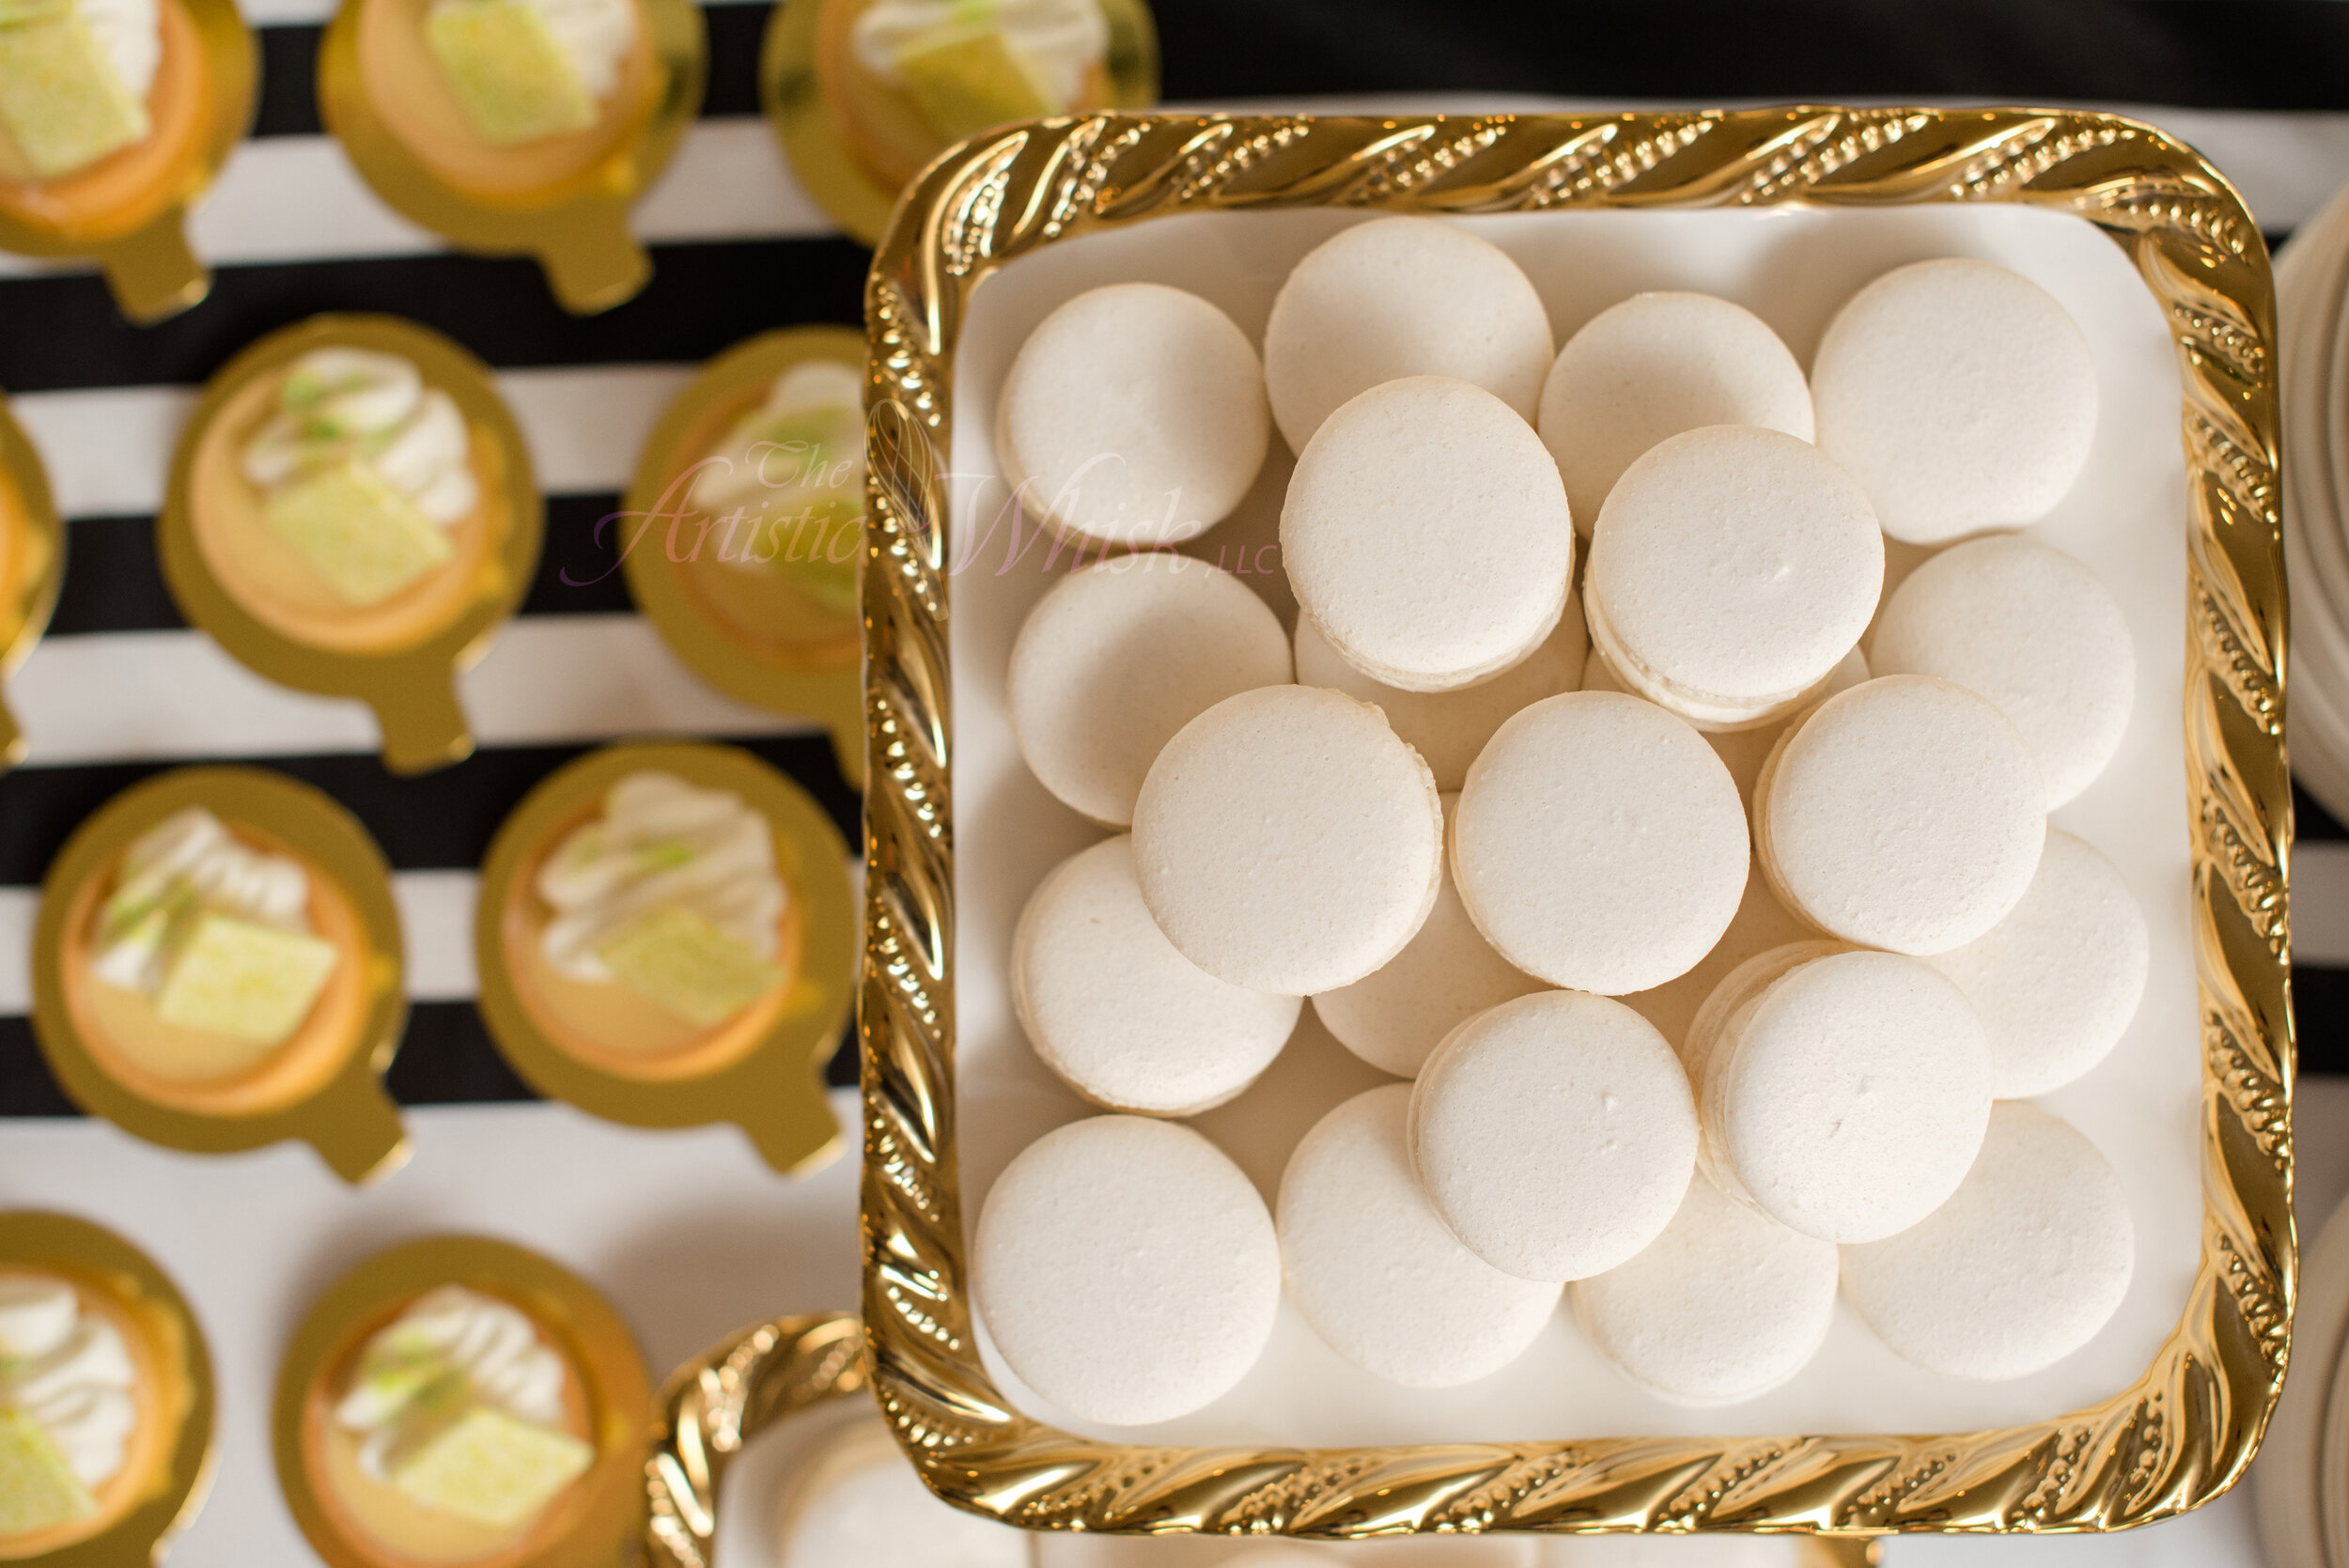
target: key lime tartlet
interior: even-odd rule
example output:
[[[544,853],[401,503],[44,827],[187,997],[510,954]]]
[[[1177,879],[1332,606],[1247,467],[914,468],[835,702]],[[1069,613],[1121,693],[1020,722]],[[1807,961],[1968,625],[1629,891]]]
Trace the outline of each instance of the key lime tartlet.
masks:
[[[694,786],[674,773],[646,768],[611,783],[595,807],[548,844],[508,897],[506,952],[523,1004],[559,1047],[611,1071],[661,1078],[695,1075],[733,1062],[758,1041],[772,1023],[797,963],[801,936],[799,909],[778,870],[771,826],[735,791]]]
[[[175,1398],[166,1363],[144,1324],[111,1294],[56,1269],[0,1265],[0,1556],[14,1559],[39,1556],[108,1531],[150,1490],[171,1445]]]
[[[203,805],[176,810],[132,841],[109,868],[70,894],[62,979],[66,1005],[86,1048],[106,1073],[145,1098],[182,1110],[229,1115],[276,1109],[313,1091],[338,1067],[367,1006],[366,937],[349,895],[303,854],[251,826],[230,824]]]
[[[355,653],[398,650],[429,636],[467,607],[501,530],[501,452],[487,432],[474,428],[447,389],[430,383],[416,362],[379,349],[334,345],[310,349],[279,368],[252,377],[230,396],[199,439],[190,477],[193,520],[199,548],[218,582],[247,611],[281,634],[314,646]]]

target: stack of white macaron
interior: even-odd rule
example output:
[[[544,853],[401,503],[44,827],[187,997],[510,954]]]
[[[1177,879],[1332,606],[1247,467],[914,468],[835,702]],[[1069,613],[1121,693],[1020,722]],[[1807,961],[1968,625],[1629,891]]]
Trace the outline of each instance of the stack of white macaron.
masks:
[[[2349,189],[2344,189],[2281,248],[2275,267],[2281,403],[2283,539],[2291,590],[2291,701],[2286,711],[2294,777],[2338,818],[2349,821]]]
[[[2030,1101],[2094,1067],[2131,1021],[2149,963],[2142,912],[2112,865],[2046,815],[2088,786],[2117,751],[2135,696],[2134,655],[2120,608],[2083,565],[2025,534],[2077,476],[2096,423],[2097,381],[2085,339],[2056,301],[2018,274],[1976,259],[1903,266],[1859,290],[1828,327],[1809,377],[1763,320],[1719,298],[1643,293],[1600,313],[1557,351],[1541,299],[1510,256],[1458,225],[1394,217],[1351,226],[1306,256],[1281,287],[1259,349],[1207,300],[1151,283],[1097,288],[1049,316],[1009,368],[996,434],[1004,474],[1059,528],[1117,549],[1047,591],[1011,652],[1006,707],[1023,758],[1051,794],[1111,833],[1043,879],[1017,928],[1010,988],[1034,1049],[1102,1115],[1058,1127],[1017,1156],[984,1201],[972,1257],[979,1312],[1005,1362],[1037,1394],[1087,1421],[1140,1425],[1193,1412],[1237,1386],[1266,1345],[1283,1293],[1334,1352],[1397,1385],[1450,1387],[1498,1372],[1542,1332],[1569,1285],[1581,1331],[1640,1387],[1681,1403],[1740,1401],[1793,1377],[1823,1342],[1838,1295],[1898,1355],[1961,1379],[2027,1375],[2085,1344],[2118,1306],[2133,1268],[2129,1210],[2112,1170],[2080,1133]],[[1183,1119],[1239,1094],[1284,1048],[1307,999],[1331,1035],[1397,1081],[1341,1103],[1295,1147],[1271,1212],[1237,1164]],[[1279,537],[1299,612],[1292,632],[1244,582],[1175,550],[1230,512],[1254,480],[1273,424],[1297,456]],[[1887,537],[1915,568],[1887,596]]]

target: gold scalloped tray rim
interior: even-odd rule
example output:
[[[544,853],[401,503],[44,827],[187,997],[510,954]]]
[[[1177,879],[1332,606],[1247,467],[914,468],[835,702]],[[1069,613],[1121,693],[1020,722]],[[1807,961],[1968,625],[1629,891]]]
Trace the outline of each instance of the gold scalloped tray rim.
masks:
[[[661,559],[624,544],[620,566],[632,598],[674,652],[704,681],[727,695],[772,711],[816,718],[824,724],[843,771],[852,784],[862,784],[863,698],[860,670],[854,661],[837,670],[816,671],[786,668],[746,647],[694,604],[677,577]],[[644,443],[618,517],[626,520],[655,509],[677,466],[678,442],[714,402],[771,380],[797,364],[818,359],[835,360],[861,370],[864,357],[863,334],[853,327],[817,325],[786,328],[758,334],[716,355],[670,400]]]
[[[569,1530],[523,1557],[500,1557],[506,1568],[627,1568],[643,1535],[645,1495],[638,1477],[656,1417],[650,1374],[633,1333],[616,1305],[591,1282],[552,1258],[513,1242],[479,1234],[447,1234],[423,1236],[376,1252],[339,1274],[307,1307],[280,1357],[270,1416],[272,1455],[284,1500],[311,1546],[331,1568],[391,1568],[392,1560],[349,1542],[318,1498],[303,1452],[304,1408],[314,1380],[360,1323],[442,1284],[462,1284],[514,1300],[528,1311],[540,1334],[559,1336],[573,1372],[589,1384],[597,1459],[583,1482],[591,1491],[581,1517]],[[550,1320],[540,1303],[559,1309],[560,1321]]]
[[[980,137],[931,167],[903,204],[867,279],[870,366],[866,606],[870,764],[863,1042],[864,1317],[878,1398],[926,1482],[949,1501],[1028,1528],[1347,1536],[1429,1531],[2102,1531],[2170,1518],[2227,1490],[2254,1454],[2284,1373],[2294,1286],[2286,873],[2293,820],[2282,734],[2286,614],[2277,508],[2274,293],[2262,236],[2226,179],[2184,144],[2122,116],[2069,110],[1788,107],[1740,111],[1482,116],[1102,116],[1045,120]],[[2082,217],[2122,246],[2162,307],[2178,349],[2189,498],[2186,722],[2193,909],[2202,1036],[2203,1254],[2183,1319],[2142,1378],[2111,1400],[2039,1423],[1956,1435],[1662,1437],[1348,1449],[1188,1448],[1096,1441],[1050,1427],[1012,1408],[980,1364],[965,1267],[956,1140],[946,472],[956,339],[973,287],[1003,264],[1061,240],[1178,213],[1320,207],[1427,214],[1793,205],[1859,209],[1988,200]]]
[[[53,1073],[76,1103],[150,1143],[195,1153],[234,1153],[288,1140],[307,1141],[346,1182],[377,1181],[404,1164],[410,1150],[398,1113],[381,1082],[400,1044],[409,1010],[403,986],[404,943],[387,863],[360,821],[324,791],[291,777],[254,767],[200,765],[169,769],[117,794],[74,830],[44,877],[32,943],[32,1019],[36,1040]],[[340,1064],[313,1092],[274,1109],[248,1115],[212,1114],[164,1105],[141,1095],[106,1071],[86,1046],[66,1002],[60,977],[65,944],[64,915],[78,889],[104,870],[135,837],[176,809],[201,804],[227,820],[264,828],[318,864],[350,902],[368,939],[369,1001]]]
[[[210,1489],[217,1456],[215,1443],[216,1392],[210,1353],[199,1322],[175,1282],[144,1250],[110,1229],[74,1215],[41,1209],[0,1211],[0,1265],[64,1267],[86,1280],[96,1278],[128,1309],[149,1303],[175,1325],[189,1397],[155,1487],[110,1528],[86,1539],[31,1557],[7,1560],[44,1568],[117,1568],[162,1560],[165,1545],[194,1520]]]
[[[541,780],[501,824],[482,862],[474,929],[478,1012],[502,1055],[534,1089],[598,1116],[630,1126],[662,1128],[728,1123],[740,1126],[774,1170],[806,1175],[838,1153],[842,1136],[827,1102],[823,1075],[854,1001],[855,913],[847,871],[848,847],[829,815],[797,782],[741,747],[712,743],[622,739],[591,751]],[[764,815],[805,874],[785,879],[805,918],[798,977],[812,987],[806,1003],[783,1011],[762,1037],[735,1061],[693,1076],[663,1079],[607,1071],[561,1048],[533,1020],[505,958],[504,916],[514,878],[545,847],[551,831],[597,800],[620,776],[655,767],[673,771],[695,785],[733,790]]]
[[[865,168],[825,107],[816,75],[815,44],[822,0],[775,6],[763,34],[757,68],[761,107],[798,180],[823,212],[858,244],[873,246],[886,230],[900,195]],[[1146,0],[1099,0],[1112,35],[1104,66],[1110,110],[1145,110],[1159,98],[1159,61],[1155,21]]]
[[[537,200],[479,198],[437,178],[376,115],[358,73],[357,12],[367,0],[340,0],[320,41],[315,89],[322,121],[374,194],[401,215],[467,250],[492,256],[530,255],[545,269],[560,303],[572,314],[594,314],[615,306],[639,292],[650,277],[651,262],[628,225],[630,211],[664,170],[699,110],[708,85],[708,33],[694,0],[639,0],[664,79],[637,132],[599,165]]]
[[[17,592],[11,600],[0,603],[0,676],[19,669],[47,628],[62,585],[68,540],[40,455],[13,415],[4,396],[0,398],[0,484],[8,488],[27,535],[26,547],[37,554],[29,571],[9,573]],[[25,740],[5,701],[0,701],[0,770],[15,765],[23,755]]]
[[[445,334],[404,318],[381,313],[326,312],[281,328],[246,346],[211,377],[181,427],[174,451],[164,503],[157,522],[158,551],[167,585],[189,619],[242,663],[267,678],[296,690],[362,699],[374,710],[382,733],[386,766],[400,773],[428,770],[469,755],[474,742],[454,686],[457,675],[477,661],[530,588],[542,542],[544,511],[528,445],[488,365]],[[193,472],[199,446],[213,420],[248,382],[318,347],[352,346],[392,352],[418,365],[428,385],[447,392],[472,425],[490,430],[505,459],[503,493],[509,518],[502,538],[481,562],[470,604],[440,629],[412,645],[377,652],[347,652],[306,644],[261,620],[218,580],[194,537]]]
[[[234,0],[182,0],[200,38],[208,70],[209,119],[197,150],[147,222],[124,232],[102,236],[69,233],[0,215],[0,250],[45,259],[88,258],[98,261],[121,309],[133,322],[152,323],[197,303],[210,289],[210,271],[191,250],[185,231],[185,218],[245,133],[257,109],[260,66],[257,41]]]

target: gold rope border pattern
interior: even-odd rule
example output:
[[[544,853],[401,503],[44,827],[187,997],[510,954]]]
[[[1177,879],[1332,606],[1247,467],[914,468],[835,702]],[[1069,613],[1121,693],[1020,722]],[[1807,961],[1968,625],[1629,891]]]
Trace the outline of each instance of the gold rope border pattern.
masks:
[[[1478,1530],[2066,1531],[2124,1529],[2187,1511],[2232,1486],[2255,1451],[2282,1379],[2293,1291],[2287,884],[2292,813],[2282,738],[2286,612],[2279,538],[2274,300],[2264,246],[2239,197],[2197,153],[2146,125],[2085,112],[1799,108],[1719,113],[1404,118],[1106,116],[1039,122],[969,143],[931,167],[902,205],[867,279],[871,434],[868,467],[866,968],[862,991],[863,1312],[873,1386],[888,1421],[933,1489],[960,1505],[1031,1528],[1347,1535]],[[2192,890],[2203,1051],[2203,1257],[2183,1321],[2139,1384],[2108,1402],[2039,1425],[1951,1436],[1668,1438],[1339,1450],[1139,1447],[1090,1441],[1036,1422],[1009,1406],[982,1370],[972,1338],[957,1181],[946,498],[953,351],[972,287],[992,270],[1059,239],[1183,212],[1327,206],[1439,214],[1579,208],[1873,207],[1986,201],[2029,205],[2085,218],[2123,248],[2170,319],[2180,360],[2191,521],[2186,722],[2193,832]]]

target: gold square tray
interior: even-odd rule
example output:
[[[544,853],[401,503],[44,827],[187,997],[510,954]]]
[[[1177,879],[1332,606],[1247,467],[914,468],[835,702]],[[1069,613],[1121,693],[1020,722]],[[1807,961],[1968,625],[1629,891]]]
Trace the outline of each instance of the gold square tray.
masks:
[[[2103,1531],[2181,1514],[2230,1488],[2255,1452],[2284,1374],[2294,1283],[2286,877],[2293,816],[2282,737],[2286,611],[2279,527],[2274,303],[2265,246],[2238,195],[2196,152],[2147,126],[2113,116],[2061,111],[1792,108],[1717,113],[1398,118],[1119,115],[1046,120],[973,139],[934,163],[899,207],[866,285],[871,383],[865,605],[869,777],[864,976],[862,988],[863,1312],[873,1387],[891,1426],[932,1489],[957,1504],[1029,1529],[1348,1537],[1426,1531]],[[2201,1053],[2200,1140],[2205,1199],[2200,1266],[2184,1317],[2136,1385],[2099,1405],[2015,1429],[1905,1436],[1808,1435],[1336,1449],[1131,1446],[1076,1436],[1013,1409],[983,1370],[974,1336],[958,1189],[946,465],[957,340],[974,287],[998,267],[1060,241],[1181,213],[1326,207],[1436,214],[1784,206],[1859,209],[1940,203],[2015,203],[2080,217],[2120,245],[2162,309],[2179,357],[2189,503],[2185,720]]]

